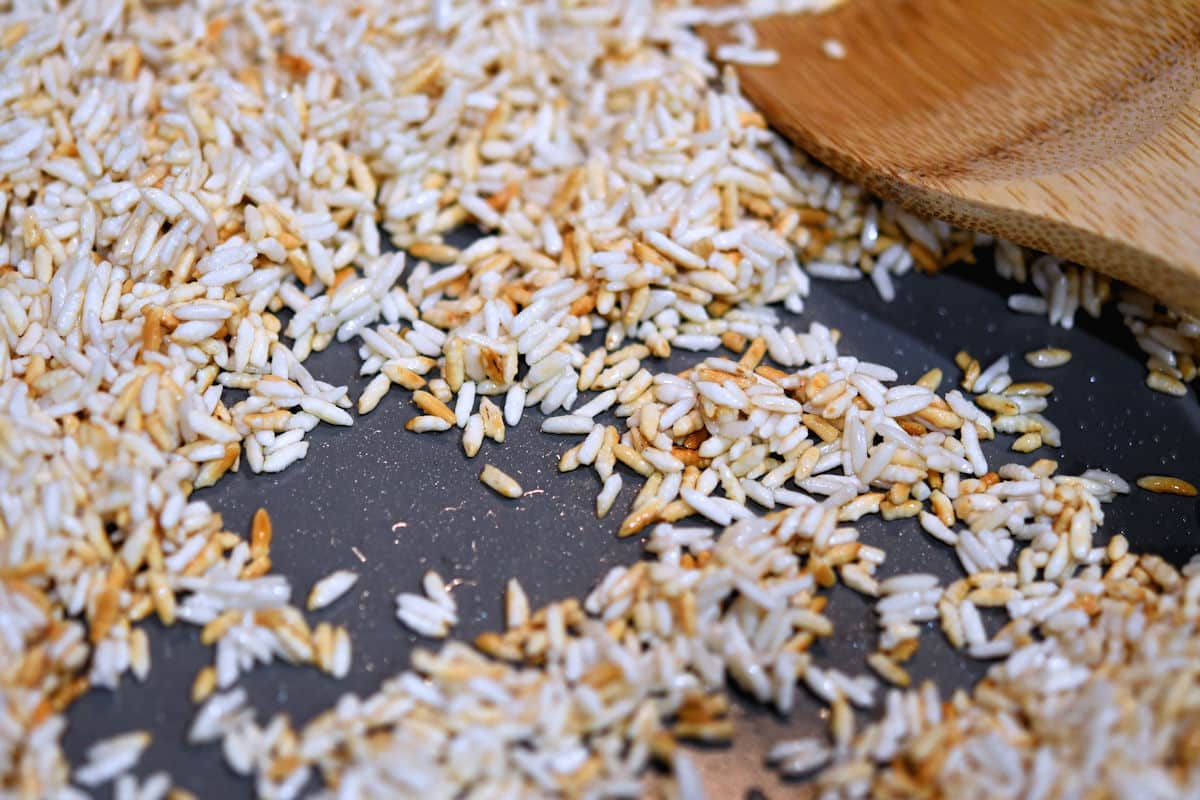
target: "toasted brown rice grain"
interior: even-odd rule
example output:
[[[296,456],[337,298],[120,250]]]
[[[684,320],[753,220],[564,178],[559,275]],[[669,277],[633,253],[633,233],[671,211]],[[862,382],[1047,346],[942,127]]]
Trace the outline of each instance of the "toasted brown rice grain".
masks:
[[[1157,475],[1148,475],[1139,478],[1136,482],[1138,486],[1150,492],[1172,494],[1189,497],[1197,496],[1197,489],[1192,483],[1177,477]]]

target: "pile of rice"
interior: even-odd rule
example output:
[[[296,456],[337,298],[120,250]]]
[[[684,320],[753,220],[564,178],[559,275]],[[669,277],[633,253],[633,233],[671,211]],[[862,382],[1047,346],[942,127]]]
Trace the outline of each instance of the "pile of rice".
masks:
[[[97,744],[73,775],[59,748],[68,705],[88,689],[145,677],[151,666],[143,619],[200,626],[214,662],[196,677],[193,742],[221,740],[226,761],[268,797],[640,796],[649,762],[669,765],[684,798],[704,791],[678,740],[728,738],[728,682],[786,713],[799,688],[830,704],[831,738],[783,743],[770,754],[786,774],[812,773],[823,796],[1075,797],[1101,785],[1117,796],[1168,796],[1198,792],[1200,577],[1101,536],[1102,504],[1129,487],[1109,472],[1062,476],[1048,457],[1027,466],[987,464],[980,441],[1013,434],[1022,453],[1060,444],[1060,431],[1044,414],[1052,387],[963,355],[961,387],[943,391],[940,373],[901,385],[894,370],[838,351],[839,333],[817,322],[796,331],[783,312],[803,312],[811,278],[865,281],[890,300],[897,277],[966,259],[988,240],[880,203],[794,152],[739,93],[735,73],[717,68],[691,26],[704,22],[734,27],[724,60],[769,63],[745,21],[770,13],[818,10],[829,3],[789,0],[718,10],[640,0],[551,4],[263,2],[13,4],[0,15],[0,768],[0,793],[24,797],[73,797],[114,779],[119,798],[184,797],[165,774],[130,775],[150,737],[138,732]],[[192,493],[232,471],[279,472],[307,455],[306,434],[319,424],[350,425],[399,385],[420,409],[410,431],[458,430],[469,457],[538,405],[544,431],[580,437],[559,466],[596,470],[603,517],[629,479],[641,485],[621,535],[647,531],[652,560],[606,574],[589,597],[531,610],[518,584],[508,586],[506,630],[413,656],[412,670],[294,730],[283,716],[260,725],[237,682],[246,671],[279,658],[345,676],[352,642],[344,627],[310,624],[271,565],[271,523],[261,514],[246,539]],[[1069,327],[1079,307],[1096,316],[1112,287],[1087,271],[999,243],[1001,274],[1037,287],[1009,304]],[[1151,388],[1185,395],[1200,353],[1200,323],[1130,292],[1119,307],[1149,358]],[[882,576],[885,551],[860,543],[852,522],[869,513],[910,519],[956,551],[966,576],[946,586],[934,575]],[[836,581],[878,600],[879,644],[868,660],[878,677],[814,666],[807,648],[834,630],[822,610]],[[912,688],[904,667],[933,619],[969,657],[1001,659],[975,691],[943,701],[932,686]],[[457,610],[438,576],[397,601],[402,622],[436,637],[451,632]],[[358,398],[308,372],[305,359],[336,341],[355,345],[370,383]],[[355,576],[339,573],[312,591],[310,609],[350,590]],[[442,237],[467,223],[484,234],[462,251]],[[660,364],[675,351],[698,352],[689,370],[668,374]],[[482,477],[504,497],[522,488],[490,465]],[[1010,622],[988,633],[978,608],[1003,608]],[[875,709],[877,721],[859,731],[852,708]]]

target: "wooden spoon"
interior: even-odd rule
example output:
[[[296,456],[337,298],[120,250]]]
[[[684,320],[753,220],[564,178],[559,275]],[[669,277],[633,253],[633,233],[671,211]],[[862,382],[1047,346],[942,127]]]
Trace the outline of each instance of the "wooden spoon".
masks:
[[[738,68],[743,89],[780,131],[831,167],[913,210],[1007,238],[1104,271],[1192,313],[1200,314],[1200,0],[850,0],[827,14],[771,17],[755,24],[762,45],[781,54],[776,66]],[[728,32],[705,30],[711,45],[728,40]],[[830,39],[844,47],[844,58],[828,56]]]

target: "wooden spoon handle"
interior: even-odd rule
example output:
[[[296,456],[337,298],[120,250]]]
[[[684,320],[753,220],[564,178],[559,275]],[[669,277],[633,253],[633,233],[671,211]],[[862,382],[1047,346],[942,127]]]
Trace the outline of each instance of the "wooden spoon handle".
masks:
[[[780,63],[770,68],[739,68],[743,89],[781,132],[831,167],[918,212],[991,233],[1102,270],[1198,315],[1200,308],[1200,0],[851,0],[827,14],[769,18],[755,24],[762,44],[781,53]],[[832,38],[845,46],[846,58],[829,58],[821,45]]]

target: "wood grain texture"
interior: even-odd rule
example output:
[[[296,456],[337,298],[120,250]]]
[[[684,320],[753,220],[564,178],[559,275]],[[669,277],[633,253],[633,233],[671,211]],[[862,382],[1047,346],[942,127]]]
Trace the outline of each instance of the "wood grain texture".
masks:
[[[780,131],[838,171],[917,211],[1008,238],[1104,271],[1200,315],[1200,0],[852,0],[823,15],[771,18],[755,23],[763,46],[780,51],[780,64],[767,68],[738,68],[744,90]],[[831,37],[845,45],[846,59],[832,59],[823,53],[822,42]],[[724,34],[704,32],[715,43]]]

